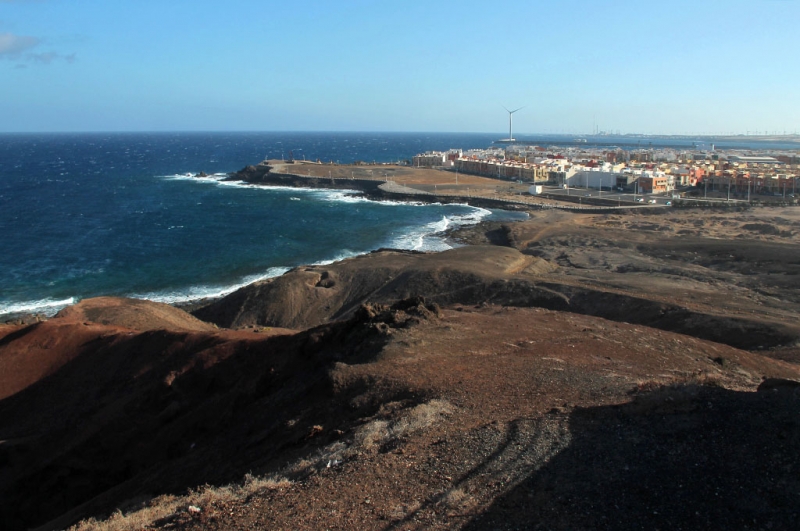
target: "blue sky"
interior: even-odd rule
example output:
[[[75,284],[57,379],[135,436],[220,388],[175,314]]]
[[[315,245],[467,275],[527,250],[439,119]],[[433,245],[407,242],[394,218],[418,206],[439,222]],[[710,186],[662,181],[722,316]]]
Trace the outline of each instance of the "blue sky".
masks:
[[[289,2],[238,0],[0,0],[0,131],[117,131],[254,130],[507,132],[507,116],[501,106],[526,107],[515,115],[515,133],[586,133],[594,129],[644,133],[727,133],[800,131],[800,0],[588,1],[370,1],[300,0]]]

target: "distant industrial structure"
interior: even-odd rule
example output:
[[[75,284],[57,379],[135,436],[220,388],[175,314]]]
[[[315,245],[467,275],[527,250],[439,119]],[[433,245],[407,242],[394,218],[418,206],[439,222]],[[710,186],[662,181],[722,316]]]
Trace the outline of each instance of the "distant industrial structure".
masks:
[[[514,142],[515,140],[513,136],[513,114],[525,107],[521,107],[514,110],[510,110],[504,106],[502,107],[508,112],[509,118],[509,135],[507,139],[502,139],[501,142]]]

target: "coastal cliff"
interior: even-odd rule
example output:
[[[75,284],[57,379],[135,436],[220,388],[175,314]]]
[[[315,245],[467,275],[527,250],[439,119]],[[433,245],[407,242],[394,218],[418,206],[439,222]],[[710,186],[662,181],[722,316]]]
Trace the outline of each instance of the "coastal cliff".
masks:
[[[380,191],[380,181],[361,179],[341,179],[318,177],[309,177],[291,173],[273,171],[275,167],[266,163],[247,166],[241,170],[230,175],[229,180],[242,181],[250,184],[254,184],[311,188],[342,189],[358,190],[364,192],[369,198],[385,198],[386,194]]]

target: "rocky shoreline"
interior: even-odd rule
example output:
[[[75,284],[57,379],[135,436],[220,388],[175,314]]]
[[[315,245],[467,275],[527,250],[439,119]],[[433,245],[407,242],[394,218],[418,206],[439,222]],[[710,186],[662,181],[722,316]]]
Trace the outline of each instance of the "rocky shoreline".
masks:
[[[278,165],[263,162],[258,165],[252,165],[230,175],[226,180],[241,181],[251,184],[269,186],[281,186],[307,188],[342,189],[359,190],[365,197],[376,200],[386,200],[439,203],[459,203],[477,207],[523,211],[557,207],[567,209],[578,209],[574,205],[567,203],[560,205],[550,202],[526,202],[510,199],[504,199],[463,194],[441,194],[425,191],[388,180],[381,180],[358,178],[314,176],[288,172],[288,164]],[[595,199],[595,208],[612,207],[617,208],[614,202]],[[591,206],[583,206],[579,209],[584,212],[591,212],[596,209]],[[641,208],[635,206],[624,208]],[[276,166],[282,168],[276,171]],[[299,166],[296,171],[300,171]]]

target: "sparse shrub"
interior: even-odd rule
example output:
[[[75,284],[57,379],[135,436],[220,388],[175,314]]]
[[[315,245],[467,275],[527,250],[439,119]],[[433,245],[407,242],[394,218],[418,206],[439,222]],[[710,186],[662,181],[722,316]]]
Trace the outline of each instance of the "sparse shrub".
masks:
[[[69,528],[69,531],[137,531],[154,526],[157,522],[167,520],[182,513],[191,512],[201,512],[212,505],[237,502],[245,499],[260,490],[282,488],[291,485],[290,481],[283,476],[271,475],[260,477],[248,473],[241,484],[226,485],[218,487],[207,485],[191,490],[184,496],[165,495],[157,497],[129,512],[124,512],[118,509],[105,520],[90,519],[84,520]]]
[[[321,449],[313,455],[299,460],[285,469],[282,476],[275,474],[261,477],[250,474],[245,475],[241,483],[216,487],[207,485],[191,490],[184,496],[164,495],[140,504],[130,511],[116,510],[107,520],[87,519],[71,527],[68,531],[137,531],[151,527],[157,522],[167,521],[182,514],[201,512],[216,504],[237,503],[264,489],[280,489],[291,485],[292,481],[286,477],[301,478],[327,466],[337,466],[347,458],[360,451],[376,451],[383,445],[431,426],[453,411],[453,406],[448,401],[435,399],[426,403],[420,404],[406,411],[400,410],[400,416],[395,421],[376,419],[361,426],[355,433],[351,445],[340,440]],[[448,494],[448,504],[458,505],[464,494],[454,491]]]

